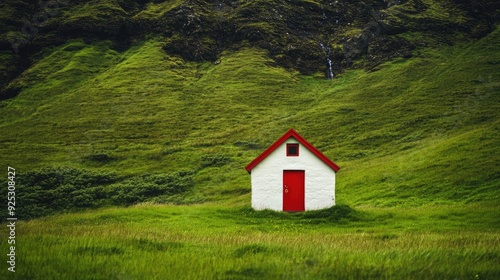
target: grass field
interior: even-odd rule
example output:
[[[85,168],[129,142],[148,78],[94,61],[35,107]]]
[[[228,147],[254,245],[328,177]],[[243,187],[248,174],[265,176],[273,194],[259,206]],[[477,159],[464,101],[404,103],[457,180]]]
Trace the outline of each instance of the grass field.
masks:
[[[334,211],[311,212],[306,215],[268,212],[255,212],[246,207],[207,204],[198,206],[160,206],[142,205],[129,208],[113,208],[74,214],[60,215],[21,223],[18,229],[16,274],[17,279],[278,279],[364,279],[371,278],[394,279],[496,279],[500,274],[498,263],[500,257],[499,206],[444,206],[413,208],[370,208],[355,210],[345,206],[336,207]],[[3,268],[2,276],[12,275]],[[7,251],[3,242],[1,251]]]
[[[43,217],[18,221],[16,228],[16,274],[0,269],[0,279],[39,279],[325,279],[500,279],[500,153],[500,84],[499,80],[500,32],[498,28],[494,32],[479,40],[432,48],[415,49],[413,58],[392,60],[370,71],[348,70],[329,82],[320,75],[306,76],[278,67],[264,50],[248,46],[223,53],[218,64],[188,62],[163,51],[164,40],[155,37],[135,43],[130,49],[120,52],[112,49],[110,42],[72,40],[61,46],[46,49],[28,70],[12,83],[22,91],[16,98],[0,101],[0,163],[16,168],[19,198],[17,208],[33,207],[22,203],[36,198],[50,208],[55,194],[65,208],[40,213]],[[286,214],[250,211],[250,179],[243,167],[292,126],[314,145],[342,167],[337,176],[336,201],[342,205],[327,210],[303,214]],[[140,193],[130,201],[143,203],[132,207],[118,207],[114,197],[127,197],[128,193],[120,193],[119,187],[146,186],[160,191],[156,180],[171,180],[187,188],[182,194],[150,196]],[[78,178],[73,182],[50,178],[28,190],[21,181],[39,170],[42,177],[50,173],[42,168],[68,168]],[[89,182],[94,173],[110,179],[101,185]],[[103,202],[79,208],[82,198]],[[9,250],[2,236],[0,252],[5,258]],[[151,4],[146,13],[160,15],[157,5]],[[175,174],[189,174],[184,180],[175,181]],[[7,237],[9,229],[2,225],[0,233]],[[111,192],[113,197],[101,197]]]

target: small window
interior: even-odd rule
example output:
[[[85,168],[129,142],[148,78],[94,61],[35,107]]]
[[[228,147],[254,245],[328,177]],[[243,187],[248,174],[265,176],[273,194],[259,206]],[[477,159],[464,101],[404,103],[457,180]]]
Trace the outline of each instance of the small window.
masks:
[[[287,156],[299,156],[299,144],[287,144]]]

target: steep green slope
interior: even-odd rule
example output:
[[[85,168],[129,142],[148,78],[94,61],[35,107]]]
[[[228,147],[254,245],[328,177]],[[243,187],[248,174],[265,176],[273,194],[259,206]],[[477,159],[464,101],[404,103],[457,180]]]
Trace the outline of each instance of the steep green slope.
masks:
[[[442,49],[427,48],[416,52],[414,58],[397,60],[381,65],[375,73],[351,69],[332,81],[313,76],[305,76],[276,66],[263,49],[247,47],[222,53],[217,63],[194,63],[164,53],[162,40],[153,38],[136,44],[124,53],[111,50],[109,42],[102,41],[90,44],[75,40],[49,50],[17,80],[23,90],[16,98],[2,101],[0,119],[2,151],[0,161],[17,168],[20,177],[27,171],[49,166],[113,172],[120,176],[136,176],[147,173],[193,172],[194,188],[176,201],[228,200],[238,204],[249,203],[249,177],[242,167],[292,126],[342,167],[338,175],[338,202],[356,205],[419,205],[431,203],[498,202],[499,117],[498,74],[500,30],[497,30],[481,40]]]
[[[249,45],[267,50],[269,55],[282,67],[297,70],[304,74],[327,73],[327,57],[332,62],[333,75],[354,66],[372,68],[384,61],[398,57],[411,57],[411,51],[419,46],[436,46],[444,43],[449,44],[474,38],[480,38],[493,31],[496,23],[500,20],[497,1],[489,0],[464,1],[460,0],[412,0],[390,1],[380,0],[346,1],[263,0],[240,1],[171,0],[167,1],[123,0],[86,0],[70,1],[7,0],[0,2],[0,100],[15,97],[23,88],[11,83],[16,77],[35,63],[44,49],[62,46],[70,40],[83,40],[88,43],[109,39],[111,49],[125,51],[135,42],[142,41],[151,36],[160,36],[165,41],[164,50],[192,61],[216,61],[224,51],[234,51]]]

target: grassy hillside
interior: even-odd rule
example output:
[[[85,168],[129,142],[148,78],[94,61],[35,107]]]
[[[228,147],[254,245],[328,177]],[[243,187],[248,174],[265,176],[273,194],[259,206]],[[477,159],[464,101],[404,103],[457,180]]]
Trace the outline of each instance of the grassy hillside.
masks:
[[[35,34],[23,34],[21,18],[32,20],[38,4],[31,0],[16,1],[6,0],[0,6],[0,164],[16,168],[16,274],[0,269],[0,278],[39,279],[87,278],[92,279],[367,279],[499,279],[500,171],[500,45],[497,6],[495,1],[429,0],[389,1],[217,1],[84,1],[62,1]],[[303,213],[280,213],[250,210],[250,177],[243,168],[291,126],[341,167],[337,175],[335,208]],[[325,80],[325,58],[333,59],[336,78]],[[8,243],[0,242],[0,252],[9,253]],[[2,239],[11,233],[4,225],[0,230]],[[7,171],[0,184],[6,187]],[[7,197],[3,187],[0,196]]]
[[[498,202],[498,89],[498,51],[499,29],[481,40],[439,49],[426,48],[416,52],[414,58],[397,60],[382,65],[375,71],[349,70],[331,82],[315,76],[306,76],[275,66],[264,50],[246,47],[234,52],[225,52],[218,63],[193,63],[165,53],[160,40],[154,38],[140,43],[121,53],[111,49],[106,41],[89,44],[75,40],[49,51],[16,81],[23,89],[19,97],[1,102],[1,125],[4,132],[0,137],[3,151],[0,155],[1,161],[18,169],[20,174],[44,167],[65,167],[114,173],[118,176],[137,176],[148,173],[194,172],[194,187],[190,195],[201,196],[206,200],[235,199],[233,194],[249,193],[249,177],[242,168],[290,127],[295,128],[343,168],[338,175],[338,201],[352,205],[416,205],[440,203]],[[241,199],[247,203],[249,198],[247,194]]]

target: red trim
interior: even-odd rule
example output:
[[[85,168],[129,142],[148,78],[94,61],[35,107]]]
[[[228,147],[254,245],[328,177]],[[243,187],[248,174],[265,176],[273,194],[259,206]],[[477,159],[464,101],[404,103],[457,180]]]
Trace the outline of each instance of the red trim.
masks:
[[[299,156],[299,144],[289,143],[288,142],[286,149],[286,155],[289,156]],[[295,147],[296,149],[296,153],[293,154],[289,153],[289,147]]]
[[[336,172],[341,168],[327,157],[314,147],[292,128],[291,128],[282,136],[275,142],[270,146],[256,158],[245,167],[245,168],[249,174],[252,169],[256,166],[276,149],[280,146],[288,139],[291,137],[295,138],[298,141],[321,160]]]

